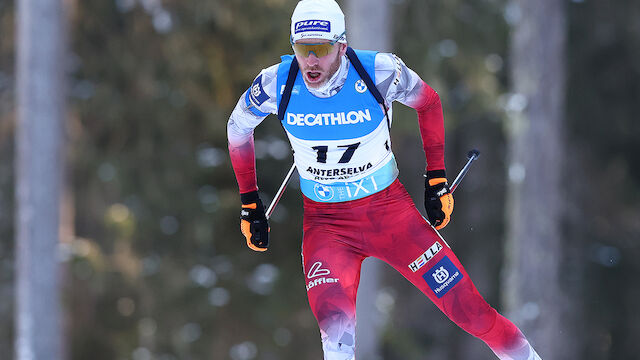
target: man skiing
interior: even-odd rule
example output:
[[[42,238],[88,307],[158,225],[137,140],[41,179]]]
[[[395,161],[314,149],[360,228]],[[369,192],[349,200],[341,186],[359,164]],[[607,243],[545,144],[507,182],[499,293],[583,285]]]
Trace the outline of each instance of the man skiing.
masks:
[[[438,94],[394,54],[354,50],[347,47],[344,15],[335,0],[302,0],[297,5],[291,18],[291,43],[296,56],[283,56],[281,62],[261,71],[251,86],[241,97],[228,122],[229,150],[241,197],[241,230],[249,247],[256,251],[267,251],[269,228],[264,208],[257,191],[253,130],[269,113],[277,114],[292,146],[304,201],[303,246],[302,251],[308,301],[319,325],[325,360],[355,360],[355,305],[362,261],[371,255],[388,263],[418,288],[442,311],[461,328],[485,342],[500,359],[531,360],[540,359],[520,330],[485,302],[452,250],[436,230],[448,225],[454,202],[446,178],[444,159],[444,129],[442,108]],[[392,105],[394,100],[416,109],[426,158],[425,203],[428,223],[420,214],[397,177],[398,172],[391,146],[390,136]]]

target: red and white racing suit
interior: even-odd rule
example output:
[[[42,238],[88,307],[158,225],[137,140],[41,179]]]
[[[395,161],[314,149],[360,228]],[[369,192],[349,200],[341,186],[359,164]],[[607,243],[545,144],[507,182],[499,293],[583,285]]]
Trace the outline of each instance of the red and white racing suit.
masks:
[[[370,255],[388,263],[419,289],[444,313],[461,328],[484,341],[500,359],[534,360],[539,358],[522,333],[514,324],[499,314],[481,297],[461,263],[441,236],[420,214],[401,183],[397,179],[388,186],[368,196],[342,202],[320,202],[304,197],[303,250],[303,262],[309,304],[319,324],[325,360],[342,360],[355,359],[355,305],[362,261]],[[442,109],[439,96],[396,56],[388,53],[378,53],[375,58],[375,82],[390,109],[393,102],[398,101],[417,110],[421,134],[429,170],[444,170],[444,130]],[[253,130],[270,113],[277,114],[277,64],[262,71],[250,89],[240,99],[229,120],[228,133],[230,155],[241,193],[257,190],[253,138]],[[318,98],[329,98],[341,90],[349,69],[349,60],[343,56],[339,69],[321,89],[307,89]]]

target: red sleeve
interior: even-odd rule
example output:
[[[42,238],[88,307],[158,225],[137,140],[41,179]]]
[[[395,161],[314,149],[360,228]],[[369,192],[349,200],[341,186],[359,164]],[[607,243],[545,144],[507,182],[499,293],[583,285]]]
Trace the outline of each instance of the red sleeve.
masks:
[[[255,153],[253,135],[250,140],[239,146],[233,146],[229,143],[229,150],[232,166],[234,170],[239,187],[239,191],[241,194],[251,192],[257,190],[257,180],[255,168]]]
[[[426,170],[428,171],[445,169],[444,156],[444,120],[442,107],[439,96],[430,86],[423,82],[420,95],[413,108],[417,110],[420,131],[426,158],[427,165]]]

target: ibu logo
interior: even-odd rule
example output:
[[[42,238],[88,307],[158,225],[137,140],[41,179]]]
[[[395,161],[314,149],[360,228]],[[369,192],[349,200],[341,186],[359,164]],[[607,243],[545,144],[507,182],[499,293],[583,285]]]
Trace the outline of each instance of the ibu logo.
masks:
[[[298,33],[302,32],[313,31],[330,32],[331,30],[330,22],[325,20],[308,20],[304,21],[300,21],[295,23],[294,29],[294,33]]]
[[[463,278],[462,274],[446,255],[445,257],[423,275],[423,277],[438,298],[441,298]]]
[[[265,102],[269,97],[264,91],[262,84],[262,75],[259,75],[254,81],[250,89],[249,97],[254,106],[259,106]]]
[[[259,83],[252,85],[252,89],[251,91],[252,97],[256,98],[260,96],[262,92],[261,84]]]
[[[331,200],[334,196],[334,192],[333,188],[317,183],[316,183],[314,187],[314,192],[318,199],[322,201],[327,201]]]

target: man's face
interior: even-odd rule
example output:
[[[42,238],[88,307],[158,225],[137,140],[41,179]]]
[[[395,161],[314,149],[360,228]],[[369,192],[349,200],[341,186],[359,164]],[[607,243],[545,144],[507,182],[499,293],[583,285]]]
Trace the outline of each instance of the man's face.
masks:
[[[307,86],[311,88],[318,88],[325,84],[338,69],[340,65],[340,59],[346,52],[347,45],[342,43],[336,43],[330,53],[321,57],[317,57],[313,52],[306,54],[295,54],[298,61],[303,78]],[[328,43],[328,40],[320,39],[304,39],[296,42],[302,44],[313,44]]]

